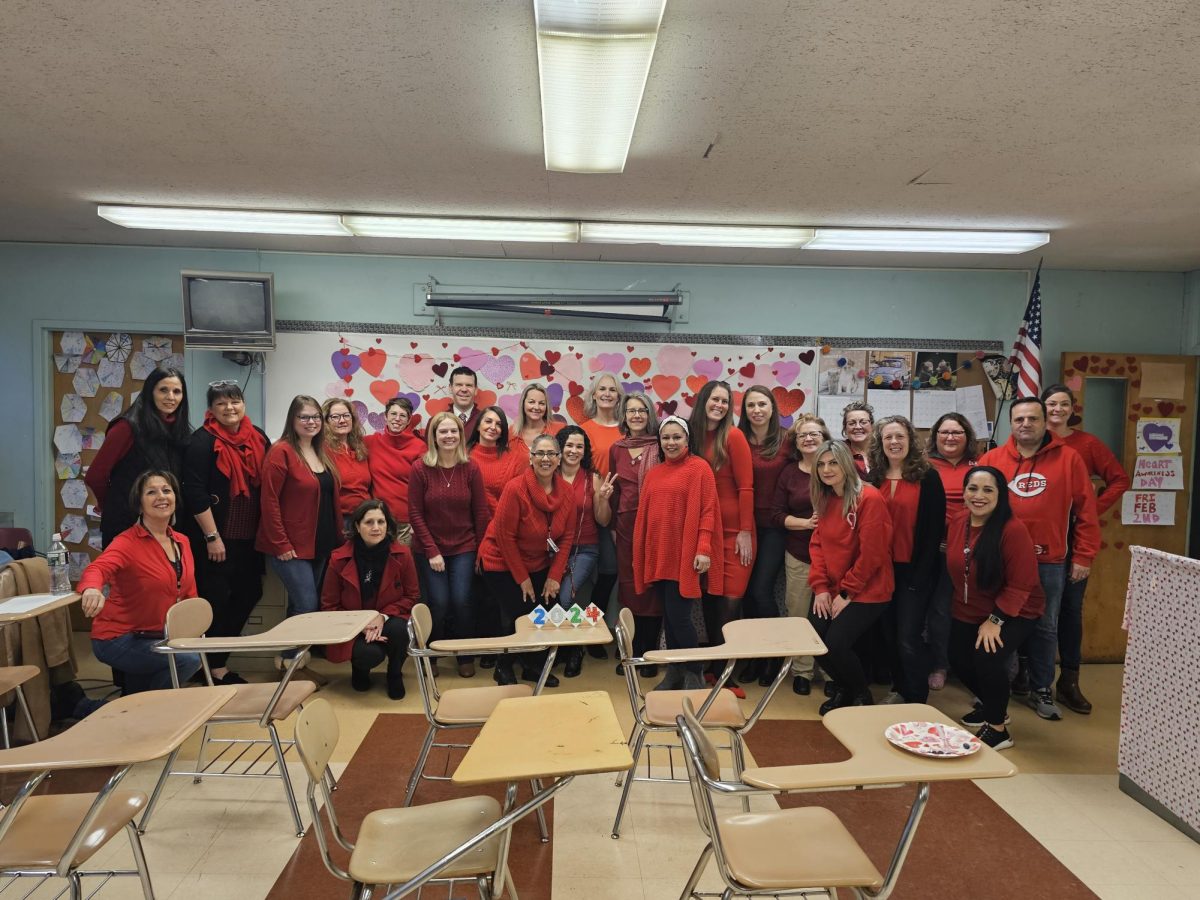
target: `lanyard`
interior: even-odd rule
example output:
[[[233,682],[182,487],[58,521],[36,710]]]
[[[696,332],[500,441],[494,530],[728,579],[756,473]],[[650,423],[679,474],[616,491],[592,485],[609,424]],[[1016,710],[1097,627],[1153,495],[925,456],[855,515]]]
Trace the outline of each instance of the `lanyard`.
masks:
[[[181,554],[178,546],[172,541],[175,551],[174,559],[169,555],[165,547],[159,544],[160,548],[174,572],[176,580],[176,586],[177,600],[180,600],[183,570],[183,566]]]
[[[964,534],[963,557],[964,555],[964,570],[963,601],[965,605],[968,601],[970,572],[973,559],[973,546],[970,540],[971,527],[968,521]]]

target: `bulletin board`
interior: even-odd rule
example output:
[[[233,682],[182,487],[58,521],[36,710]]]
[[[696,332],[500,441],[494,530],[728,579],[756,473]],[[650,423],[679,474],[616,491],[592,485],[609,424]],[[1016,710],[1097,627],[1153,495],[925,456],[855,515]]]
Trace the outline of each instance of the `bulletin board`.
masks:
[[[144,379],[156,366],[183,368],[183,336],[147,335],[113,332],[53,331],[51,337],[53,424],[49,447],[56,473],[53,528],[61,533],[69,554],[71,580],[76,582],[87,565],[100,551],[100,520],[95,508],[96,500],[82,479],[103,441],[110,422],[124,412],[141,391]]]

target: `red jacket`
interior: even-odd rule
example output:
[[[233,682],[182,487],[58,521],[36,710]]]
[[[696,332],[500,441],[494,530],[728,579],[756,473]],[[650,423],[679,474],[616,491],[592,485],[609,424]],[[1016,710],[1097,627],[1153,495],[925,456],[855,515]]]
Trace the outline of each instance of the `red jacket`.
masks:
[[[1096,496],[1083,460],[1058,437],[1047,431],[1043,446],[1030,458],[1021,456],[1012,437],[1003,445],[987,452],[979,459],[979,464],[995,466],[1007,477],[1013,513],[1028,527],[1040,563],[1058,563],[1066,561],[1068,548],[1068,531],[1074,522],[1072,563],[1089,568],[1099,549],[1100,533],[1096,508]]]
[[[91,624],[92,639],[107,640],[137,631],[162,632],[168,609],[180,599],[197,596],[193,559],[188,541],[173,530],[168,532],[175,544],[183,565],[178,587],[175,570],[161,546],[152,534],[140,524],[135,524],[119,534],[85,570],[76,588],[81,593],[91,588],[102,589],[106,583],[110,588],[109,598]]]
[[[1098,478],[1105,484],[1097,499],[1097,515],[1102,515],[1118,501],[1124,492],[1130,488],[1131,480],[1114,454],[1102,441],[1093,435],[1083,431],[1075,430],[1062,440],[1080,455],[1090,476]]]
[[[715,477],[709,464],[701,457],[686,453],[681,459],[661,461],[647,471],[641,487],[633,539],[633,573],[636,592],[641,593],[656,581],[678,581],[681,596],[698,600],[705,591],[720,596],[724,589],[724,562],[720,513]],[[710,557],[710,567],[705,584],[693,566],[696,554]],[[647,448],[643,453],[657,453],[653,448]]]
[[[810,542],[811,567],[809,574],[809,583],[815,593],[843,594],[853,602],[880,603],[890,601],[894,592],[894,574],[891,554],[892,540],[892,521],[886,502],[877,489],[868,484],[862,484],[862,494],[851,520],[842,514],[842,498],[836,496],[828,499],[818,514],[818,523]]]
[[[320,486],[317,478],[301,455],[282,439],[271,446],[262,465],[261,486],[261,515],[255,546],[256,550],[277,557],[290,551],[302,559],[314,559],[320,495]],[[339,490],[334,478],[334,510],[339,506]]]
[[[1045,597],[1041,586],[1033,541],[1021,520],[1014,516],[1007,522],[1001,537],[1001,552],[1003,557],[1004,583],[999,589],[985,591],[977,585],[978,566],[973,565],[967,579],[965,547],[967,539],[973,548],[978,538],[978,529],[968,536],[969,516],[965,515],[955,519],[947,536],[947,568],[953,587],[952,617],[957,620],[973,624],[980,624],[993,613],[1004,619],[1015,617],[1038,619],[1045,607]]]
[[[413,605],[420,596],[419,582],[411,554],[407,548],[398,543],[393,542],[373,609],[386,615],[408,619]],[[324,578],[321,596],[321,610],[359,610],[363,608],[353,542],[348,542],[333,550]],[[326,659],[339,664],[350,659],[353,641],[326,647]]]
[[[487,571],[507,571],[518,584],[529,578],[531,573],[549,568],[549,578],[561,583],[570,553],[576,519],[574,492],[556,473],[551,494],[545,493],[532,469],[527,467],[523,476],[508,482],[504,489],[479,551],[482,568]],[[547,535],[559,548],[552,561],[549,556]]]

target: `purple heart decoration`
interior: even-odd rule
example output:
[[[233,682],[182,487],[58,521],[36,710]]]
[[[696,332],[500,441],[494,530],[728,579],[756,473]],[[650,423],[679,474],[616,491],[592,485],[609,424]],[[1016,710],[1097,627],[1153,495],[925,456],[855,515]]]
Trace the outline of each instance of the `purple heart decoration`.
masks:
[[[711,380],[719,378],[724,373],[724,366],[719,360],[707,359],[697,359],[693,365],[695,372]]]
[[[547,392],[551,408],[556,410],[561,407],[563,396],[563,388],[561,384],[556,382],[552,382],[547,385]]]
[[[780,424],[782,428],[789,428],[793,425],[794,417],[790,415],[785,416],[780,416]]]
[[[489,354],[476,371],[494,384],[499,385],[505,382],[512,374],[516,365],[514,358],[507,355],[493,356]]]
[[[353,400],[351,403],[353,410],[359,422],[367,422],[368,410],[366,404],[359,400]]]
[[[625,394],[636,393],[645,393],[647,389],[645,383],[640,381],[638,382],[623,382],[621,385],[622,389]]]
[[[419,411],[422,403],[422,399],[420,395],[410,392],[402,392],[396,396],[406,398],[412,403],[412,408],[414,412]]]
[[[1143,426],[1143,441],[1152,451],[1157,452],[1172,445],[1173,441],[1173,432],[1171,428],[1155,423],[1149,423]]]
[[[785,361],[781,361],[772,365],[771,370],[781,385],[787,387],[793,383],[799,374],[801,368],[799,362]]]
[[[625,365],[625,355],[618,353],[599,353],[590,361],[589,368],[594,372],[607,371],[613,373],[619,373]]]
[[[358,354],[345,354],[340,350],[331,353],[331,365],[337,377],[348,380],[361,368],[361,362]]]
[[[366,414],[365,421],[373,433],[381,433],[386,431],[386,419],[383,413],[370,412]]]

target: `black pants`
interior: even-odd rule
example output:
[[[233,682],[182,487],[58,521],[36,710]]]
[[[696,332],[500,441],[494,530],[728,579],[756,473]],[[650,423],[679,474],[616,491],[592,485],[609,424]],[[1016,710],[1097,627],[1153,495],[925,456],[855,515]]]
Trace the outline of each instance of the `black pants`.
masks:
[[[699,646],[699,637],[692,618],[693,607],[699,601],[684,597],[680,594],[678,581],[659,581],[654,583],[655,590],[663,606],[664,612],[663,621],[667,649],[687,649]],[[702,670],[702,662],[682,664],[684,669],[699,675]]]
[[[974,648],[979,625],[952,619],[948,649],[950,664],[962,682],[980,701],[985,719],[989,724],[1000,725],[1005,719],[1009,697],[1009,676],[1006,664],[1008,659],[1033,632],[1037,624],[1035,619],[1009,618],[1001,628],[1000,639],[1004,646],[996,653]]]
[[[384,624],[382,630],[382,636],[386,638],[386,642],[367,642],[361,634],[355,640],[352,648],[351,661],[352,668],[370,671],[387,659],[387,677],[389,681],[400,678],[402,666],[406,657],[408,642],[407,621],[399,616],[390,616]]]
[[[743,614],[744,618],[773,618],[779,616],[779,608],[775,598],[775,586],[783,567],[786,548],[786,532],[783,528],[759,527],[757,531],[757,550],[744,601]]]
[[[254,540],[225,540],[226,558],[224,562],[213,562],[207,558],[207,546],[203,541],[193,545],[193,552],[196,563],[198,588],[202,597],[208,600],[213,610],[213,622],[207,633],[208,637],[233,637],[240,636],[250,615],[262,597],[264,566],[262,554],[254,550]],[[208,653],[209,665],[214,668],[225,668],[229,653]]]
[[[912,584],[910,565],[903,563],[894,563],[895,590],[885,618],[888,635],[894,690],[910,703],[925,703],[928,698],[928,680],[931,664],[924,638],[925,621],[931,597],[928,592],[919,590]]]
[[[658,649],[663,620],[663,616],[646,616],[634,615],[635,633],[633,643],[633,652],[636,657],[643,657],[647,651]]]
[[[506,635],[514,633],[516,620],[529,614],[537,603],[530,604],[523,599],[520,586],[508,571],[484,571],[484,578],[497,605],[502,633]],[[524,669],[534,672],[545,666],[546,650],[535,653],[501,654],[497,661],[497,668],[511,674],[514,657],[518,657]],[[540,598],[548,576],[549,569],[529,573],[535,597]]]
[[[839,689],[852,697],[869,692],[868,680],[862,664],[854,649],[855,642],[878,622],[888,607],[888,603],[874,603],[850,602],[835,619],[819,618],[814,611],[810,616],[810,621],[827,648],[827,654],[815,658],[828,677],[837,683]]]

